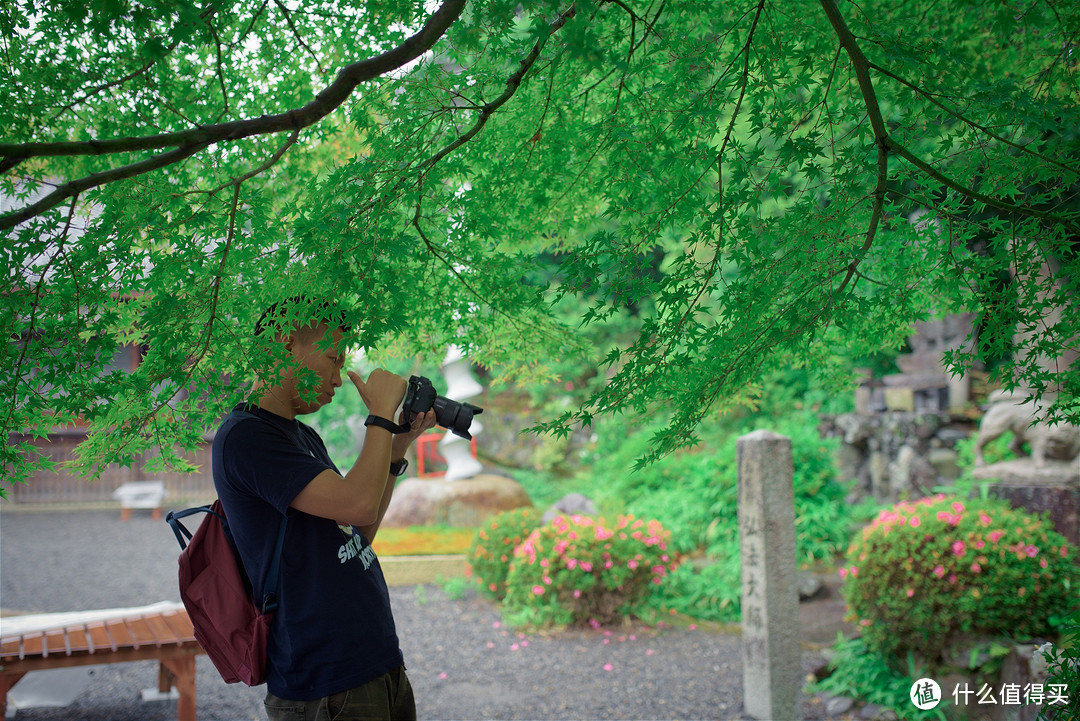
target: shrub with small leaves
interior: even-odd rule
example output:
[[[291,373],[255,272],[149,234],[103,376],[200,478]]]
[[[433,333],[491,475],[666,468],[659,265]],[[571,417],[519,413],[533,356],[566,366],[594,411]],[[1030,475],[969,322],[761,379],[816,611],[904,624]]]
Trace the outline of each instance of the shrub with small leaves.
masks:
[[[901,664],[910,650],[932,667],[943,662],[946,650],[963,635],[1010,635],[1024,638],[1049,633],[1048,620],[1069,608],[1080,586],[1074,551],[1063,537],[1051,529],[1049,522],[998,500],[963,500],[939,495],[914,502],[903,502],[883,511],[852,542],[842,574],[845,578],[844,592],[853,621],[857,622],[869,647]]]
[[[612,524],[602,519],[576,515],[556,517],[551,523],[536,530],[516,549],[507,582],[508,589],[504,604],[505,617],[512,625],[536,627],[590,624],[597,627],[640,612],[653,589],[662,583],[675,564],[668,550],[670,535],[657,520],[644,521],[628,515],[620,516]]]
[[[515,549],[541,523],[542,515],[538,508],[526,507],[494,515],[478,532],[466,555],[472,577],[484,593],[500,600],[506,596],[506,582]]]

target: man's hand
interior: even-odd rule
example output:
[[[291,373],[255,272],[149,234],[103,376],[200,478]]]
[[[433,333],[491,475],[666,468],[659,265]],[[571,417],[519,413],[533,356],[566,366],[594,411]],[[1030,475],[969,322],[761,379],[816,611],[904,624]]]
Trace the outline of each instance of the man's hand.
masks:
[[[354,371],[349,371],[348,376],[357,389],[369,413],[389,419],[393,417],[394,412],[401,403],[407,389],[407,381],[394,373],[381,369],[376,369],[370,373],[366,382]]]
[[[397,434],[393,437],[392,448],[392,459],[397,460],[403,458],[407,450],[418,437],[436,425],[436,415],[433,409],[426,412],[417,414],[410,424],[410,429],[407,433]],[[397,420],[398,424],[404,424],[409,422],[402,410]]]

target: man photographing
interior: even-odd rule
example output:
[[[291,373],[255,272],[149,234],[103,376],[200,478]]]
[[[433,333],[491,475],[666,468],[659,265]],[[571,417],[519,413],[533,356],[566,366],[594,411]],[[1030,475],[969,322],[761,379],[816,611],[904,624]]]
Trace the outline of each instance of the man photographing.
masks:
[[[267,713],[270,721],[416,719],[416,713],[381,568],[371,546],[390,501],[397,478],[405,469],[405,452],[418,436],[436,424],[433,410],[397,420],[408,427],[396,435],[387,428],[405,394],[406,380],[379,368],[364,379],[350,370],[348,377],[371,414],[360,455],[343,475],[329,457],[323,441],[312,428],[296,419],[329,403],[342,383],[347,325],[333,307],[297,297],[271,307],[257,326],[256,334],[281,346],[286,362],[274,378],[255,387],[256,404],[240,404],[223,420],[213,443],[213,479],[256,598],[264,596],[259,579],[265,578],[283,513],[288,517],[275,612],[267,648]]]

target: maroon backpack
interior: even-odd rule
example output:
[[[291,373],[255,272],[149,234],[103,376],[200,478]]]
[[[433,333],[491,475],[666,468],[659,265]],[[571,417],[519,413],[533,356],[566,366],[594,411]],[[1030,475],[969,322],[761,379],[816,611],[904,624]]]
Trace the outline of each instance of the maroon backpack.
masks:
[[[277,607],[276,589],[288,516],[282,518],[275,549],[266,577],[267,581],[274,579],[274,588],[265,583],[262,604],[256,604],[252,596],[252,587],[237,552],[220,499],[211,505],[170,512],[166,517],[182,549],[179,558],[179,584],[181,598],[193,625],[195,638],[210,658],[226,683],[242,682],[250,686],[264,684],[266,673],[266,644],[273,613]],[[193,536],[178,520],[196,513],[208,513]]]

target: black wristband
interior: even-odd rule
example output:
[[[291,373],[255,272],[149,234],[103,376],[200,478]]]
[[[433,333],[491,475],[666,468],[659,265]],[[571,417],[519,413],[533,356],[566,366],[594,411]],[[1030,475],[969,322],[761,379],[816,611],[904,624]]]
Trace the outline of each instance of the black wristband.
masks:
[[[374,425],[387,430],[394,434],[399,434],[404,433],[410,430],[410,426],[403,424],[396,424],[385,418],[375,415],[369,415],[365,421],[365,426],[370,426]]]

